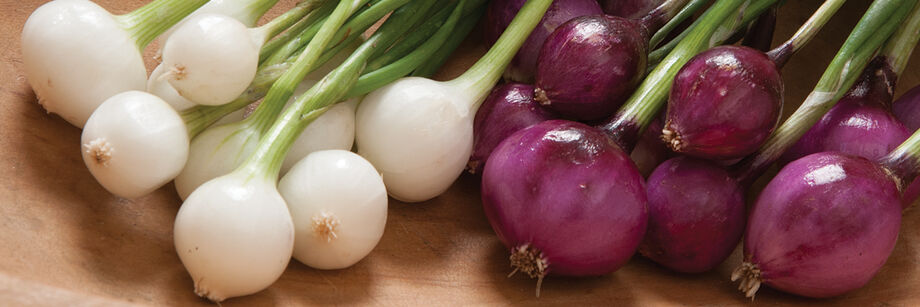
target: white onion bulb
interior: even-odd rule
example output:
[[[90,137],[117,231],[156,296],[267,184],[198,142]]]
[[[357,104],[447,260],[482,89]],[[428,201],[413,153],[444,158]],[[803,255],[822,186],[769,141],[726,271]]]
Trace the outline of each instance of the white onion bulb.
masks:
[[[197,104],[185,98],[178,93],[166,79],[161,77],[166,71],[163,65],[158,65],[151,74],[147,82],[147,92],[148,92],[161,98],[176,110],[181,111],[188,109],[197,105]]]
[[[356,115],[356,142],[358,153],[372,163],[381,173],[390,196],[405,202],[421,202],[435,197],[445,192],[462,172],[470,156],[473,141],[472,128],[473,117],[471,96],[444,83],[417,77],[408,77],[396,81],[368,94],[358,107]]]
[[[181,261],[194,281],[196,294],[219,303],[227,298],[252,294],[267,288],[279,278],[291,258],[294,240],[294,228],[286,205],[272,179],[243,173],[232,173],[209,181],[194,191],[181,206],[175,221],[174,232],[175,247]]]
[[[57,114],[74,126],[82,127],[96,108],[109,97],[125,91],[145,89],[147,71],[135,41],[128,32],[121,28],[120,22],[103,8],[87,0],[56,0],[44,4],[33,12],[23,27],[21,38],[24,69],[29,82],[43,107],[49,112]]]
[[[311,267],[321,269],[339,269],[349,267],[365,257],[377,245],[384,231],[387,215],[387,198],[386,189],[380,176],[370,163],[356,154],[343,150],[324,150],[311,153],[295,165],[279,182],[279,190],[287,203],[295,226],[294,258]]]
[[[87,167],[98,182],[113,194],[127,198],[139,197],[147,194],[172,180],[182,169],[188,156],[189,144],[187,129],[182,119],[168,104],[157,97],[148,93],[137,91],[130,91],[113,96],[102,103],[90,117],[82,132],[81,140],[83,152],[83,159]]]
[[[206,105],[220,105],[230,102],[244,92],[256,75],[261,44],[244,24],[228,16],[208,13],[196,16],[183,23],[168,39],[163,47],[162,64],[167,71],[162,75],[182,96],[196,103]]]

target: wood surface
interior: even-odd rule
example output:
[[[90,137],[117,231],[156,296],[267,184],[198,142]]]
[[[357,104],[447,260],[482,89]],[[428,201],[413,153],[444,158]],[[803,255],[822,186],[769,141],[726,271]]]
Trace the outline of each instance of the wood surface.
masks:
[[[45,1],[0,0],[0,219],[0,305],[210,305],[192,293],[192,281],[180,263],[172,243],[172,224],[181,202],[170,184],[148,196],[133,200],[115,198],[96,183],[83,164],[79,150],[80,131],[57,116],[48,114],[39,106],[23,72],[19,35],[28,14]],[[318,271],[293,260],[279,281],[259,294],[227,300],[223,306],[308,305],[496,305],[519,304],[576,305],[804,305],[899,306],[920,305],[920,211],[907,211],[896,248],[881,271],[866,287],[837,298],[821,300],[800,298],[763,287],[753,301],[744,298],[729,281],[730,272],[740,261],[739,250],[713,272],[697,275],[674,274],[638,256],[616,273],[594,278],[546,278],[540,299],[534,297],[535,281],[520,274],[510,278],[507,251],[496,238],[481,209],[477,176],[463,175],[445,195],[424,203],[406,204],[391,199],[387,226],[381,242],[367,258],[348,270]],[[869,2],[864,0],[849,1],[819,36],[784,68],[787,116],[802,101]],[[780,9],[775,44],[791,34],[819,4],[818,0],[790,1]],[[457,75],[487,49],[473,36],[438,75],[441,80]],[[920,58],[915,57],[900,82],[899,94],[920,82]],[[140,0],[99,0],[100,5],[122,14],[145,3]],[[275,15],[294,4],[292,0],[284,0],[269,15]],[[148,47],[148,66],[152,68],[151,52]]]

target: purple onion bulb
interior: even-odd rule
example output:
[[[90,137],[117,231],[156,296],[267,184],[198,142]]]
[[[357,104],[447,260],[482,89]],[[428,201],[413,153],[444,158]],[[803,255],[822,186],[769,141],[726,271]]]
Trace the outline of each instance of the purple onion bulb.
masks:
[[[674,79],[667,110],[667,119],[662,137],[673,151],[704,159],[725,160],[743,157],[755,151],[773,131],[781,114],[784,89],[781,76],[775,65],[764,53],[747,47],[731,46],[719,46],[700,53],[683,66]]]
[[[644,180],[626,154],[601,131],[580,123],[561,120],[549,120],[518,131],[500,143],[486,163],[482,180],[482,200],[485,213],[498,237],[512,253],[511,260],[515,270],[540,280],[548,274],[572,276],[590,276],[610,273],[623,266],[635,252],[645,233],[648,218]]]
[[[600,15],[577,17],[561,25],[546,39],[537,62],[535,99],[542,105],[566,117],[578,120],[595,120],[607,117],[617,110],[633,91],[644,71],[647,64],[647,47],[648,39],[640,23],[620,17]]]
[[[649,218],[648,229],[644,240],[639,249],[641,254],[659,264],[675,271],[687,273],[698,273],[710,270],[724,261],[732,252],[738,244],[743,233],[746,219],[743,188],[739,184],[723,167],[709,161],[686,157],[677,157],[666,161],[657,168],[648,179],[647,193],[648,197]]]
[[[509,65],[505,76],[514,81],[532,83],[540,50],[548,36],[560,25],[575,17],[604,14],[596,0],[555,0],[550,6],[539,24],[531,33]],[[492,0],[487,9],[485,19],[485,34],[487,43],[494,43],[507,27],[526,1],[527,0]]]
[[[785,166],[764,189],[755,204],[749,218],[744,240],[744,264],[733,273],[732,280],[742,279],[740,289],[751,298],[762,283],[785,292],[803,296],[819,298],[837,296],[861,287],[876,274],[892,252],[897,238],[901,220],[901,207],[897,185],[880,165],[865,158],[830,152],[824,152],[806,156]]]
[[[557,118],[557,116],[541,108],[533,99],[533,85],[519,83],[508,83],[496,86],[480,107],[475,117],[473,125],[474,144],[469,164],[469,172],[474,173],[481,173],[484,165],[491,153],[498,144],[514,132],[543,121]]]

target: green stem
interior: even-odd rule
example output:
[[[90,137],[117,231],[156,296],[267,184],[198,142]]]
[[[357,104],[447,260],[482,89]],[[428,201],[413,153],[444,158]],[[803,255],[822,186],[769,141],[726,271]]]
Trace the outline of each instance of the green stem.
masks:
[[[791,38],[776,48],[766,53],[778,67],[782,67],[788,60],[793,55],[814,38],[816,35],[845,2],[847,0],[826,0],[815,12],[798,30]]]
[[[657,32],[660,28],[676,16],[686,5],[689,0],[666,0],[657,7],[652,10],[639,20],[650,36],[652,32]]]
[[[323,24],[321,28],[307,46],[290,68],[273,83],[260,106],[268,106],[274,108],[283,108],[284,104],[292,95],[296,87],[315,66],[317,60],[323,51],[333,38],[348,17],[356,10],[369,0],[358,0],[354,1],[340,1],[335,9]]]
[[[158,36],[180,21],[186,16],[206,3],[208,0],[156,0],[132,12],[117,17],[123,28],[130,33],[137,46],[141,51]]]
[[[415,50],[406,56],[384,67],[365,74],[359,77],[355,85],[345,96],[346,98],[357,97],[368,93],[412,72],[421,62],[428,58],[442,46],[452,33],[465,8],[467,0],[460,0],[448,18],[440,28],[424,43]]]
[[[626,152],[630,152],[638,140],[639,136],[665,103],[674,78],[682,66],[698,53],[714,45],[728,37],[735,29],[740,28],[738,22],[748,16],[755,4],[748,1],[726,0],[719,0],[707,10],[690,33],[657,65],[613,117],[601,126]],[[762,13],[763,9],[758,12],[754,9],[754,13]],[[772,2],[776,0],[758,2]]]
[[[916,13],[919,8],[915,7],[912,13],[890,38],[881,51],[880,55],[886,58],[891,68],[895,75],[900,76],[904,70],[909,59],[920,38],[920,13]]]
[[[660,44],[662,40],[666,38],[671,32],[688,18],[692,17],[698,10],[707,4],[710,0],[692,0],[672,18],[653,35],[649,42],[649,48],[653,48]]]
[[[747,0],[748,5],[738,12],[738,18],[727,19],[709,43],[709,47],[717,46],[723,43],[732,36],[732,34],[738,31],[758,18],[761,14],[779,0]],[[684,31],[668,43],[650,53],[648,59],[649,67],[655,66],[662,61],[665,56],[669,55],[672,50],[688,35],[693,32],[695,27],[699,24],[702,18],[699,18]]]
[[[304,0],[291,9],[262,26],[258,27],[254,29],[260,39],[257,40],[263,44],[263,45],[270,39],[289,28],[302,19],[320,5],[324,0]]]
[[[747,157],[732,167],[732,172],[740,182],[749,183],[759,177],[766,168],[775,161],[822,117],[847,91],[861,74],[866,65],[878,49],[900,24],[912,9],[916,1],[876,0],[868,9],[830,63],[816,86],[797,110],[776,130],[755,153]]]
[[[920,173],[920,130],[914,132],[911,136],[886,156],[880,159],[879,163],[889,171],[897,180],[899,189],[903,192],[914,180]]]
[[[391,63],[405,56],[420,45],[437,31],[449,16],[452,11],[453,5],[446,5],[441,8],[430,13],[425,22],[411,31],[391,48],[383,51],[381,55],[375,56],[373,60],[368,64],[367,71],[374,71]]]
[[[476,110],[485,98],[491,88],[499,79],[507,66],[532,31],[540,21],[553,0],[528,0],[519,11],[512,21],[489,51],[470,68],[460,76],[448,82],[449,86],[454,86],[471,95],[473,103],[472,110]]]
[[[335,2],[327,0],[324,4],[294,25],[290,29],[265,44],[260,50],[260,65],[264,65],[268,66],[281,63],[288,59],[296,51],[309,42],[319,29],[335,6]]]
[[[465,16],[456,27],[454,31],[445,43],[430,57],[426,60],[412,72],[411,76],[429,77],[438,71],[441,67],[466,38],[475,26],[485,11],[485,7],[481,6],[469,16]]]
[[[418,12],[431,6],[427,1],[416,1],[395,11],[391,17],[341,65],[330,73],[297,99],[282,113],[280,118],[269,128],[264,137],[260,141],[255,151],[237,170],[255,174],[262,174],[274,180],[277,176],[285,155],[297,137],[311,120],[312,115],[340,100],[354,84],[366,65],[369,58],[380,48],[387,48],[402,35],[424,15]]]
[[[234,16],[240,18],[240,21],[247,25],[255,25],[262,16],[278,2],[278,0],[224,0],[223,6],[235,6],[239,7],[241,11],[246,14],[226,14],[229,16]]]

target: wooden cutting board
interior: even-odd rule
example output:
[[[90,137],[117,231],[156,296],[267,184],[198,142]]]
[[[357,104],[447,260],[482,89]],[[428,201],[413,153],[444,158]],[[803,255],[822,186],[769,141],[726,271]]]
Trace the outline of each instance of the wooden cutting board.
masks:
[[[171,184],[141,199],[127,200],[113,197],[97,184],[82,163],[79,143],[80,131],[40,108],[24,76],[18,37],[27,16],[45,0],[0,0],[0,200],[0,301],[0,305],[121,305],[129,303],[156,305],[210,305],[192,293],[192,283],[172,247],[172,224],[180,203]],[[314,270],[293,260],[277,284],[257,294],[228,300],[223,306],[254,305],[483,305],[531,304],[622,305],[799,305],[809,304],[899,306],[920,305],[920,214],[915,210],[906,213],[897,247],[879,274],[865,287],[841,297],[823,300],[805,299],[762,288],[753,303],[741,295],[729,281],[730,272],[740,261],[739,251],[714,271],[698,275],[675,274],[638,256],[616,273],[594,278],[546,278],[540,299],[534,297],[535,281],[521,275],[506,277],[510,270],[506,249],[497,240],[484,216],[479,199],[478,176],[463,175],[446,194],[425,203],[405,204],[391,199],[386,233],[377,248],[365,259],[350,269],[331,271]],[[870,1],[856,0],[848,2],[820,35],[784,68],[787,115],[792,112],[814,85],[828,62]],[[776,43],[791,35],[818,5],[819,1],[789,1],[780,9]],[[437,77],[444,80],[460,73],[487,49],[478,39],[471,37]],[[900,94],[920,82],[920,59],[916,55],[901,80]],[[122,14],[147,2],[138,0],[99,0],[100,5]],[[269,15],[275,15],[293,5],[294,0],[285,0]]]

